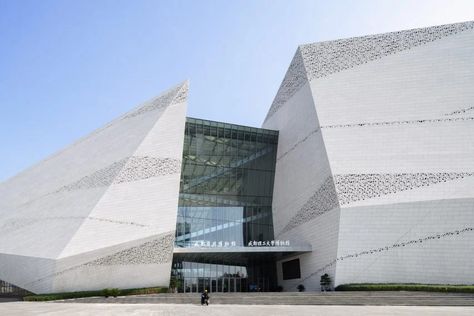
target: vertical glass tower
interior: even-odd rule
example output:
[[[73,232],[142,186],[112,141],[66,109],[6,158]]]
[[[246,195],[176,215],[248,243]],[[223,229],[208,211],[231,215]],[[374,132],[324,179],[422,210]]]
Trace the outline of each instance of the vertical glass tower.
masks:
[[[175,247],[179,251],[174,254],[172,277],[176,279],[179,292],[195,292],[207,289],[211,292],[230,292],[239,291],[270,290],[276,286],[276,276],[274,260],[271,254],[244,251],[249,247],[269,245],[274,240],[272,218],[272,198],[278,136],[278,131],[268,130],[191,118],[187,118],[185,133]]]

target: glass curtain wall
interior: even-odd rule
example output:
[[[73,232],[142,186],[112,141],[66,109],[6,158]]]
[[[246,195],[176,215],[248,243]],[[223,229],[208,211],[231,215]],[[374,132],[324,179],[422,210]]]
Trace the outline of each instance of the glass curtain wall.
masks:
[[[275,263],[272,257],[263,255],[257,256],[243,256],[247,258],[242,258],[241,254],[221,254],[207,257],[203,254],[197,255],[181,254],[174,259],[172,270],[173,277],[177,278],[178,290],[181,292],[201,292],[206,289],[211,293],[216,292],[232,292],[265,291],[274,290],[276,287],[276,268]]]
[[[1,280],[0,281],[0,297],[23,297],[21,296],[31,295],[30,291],[25,290],[5,281]]]
[[[278,132],[274,131],[191,118],[187,118],[185,133],[178,214],[175,247],[202,247],[217,248],[248,247],[250,242],[273,240],[272,205],[272,198],[278,136]],[[188,266],[191,262],[179,261],[174,264],[182,270],[180,277],[186,278],[187,272],[197,270]],[[215,268],[214,273],[234,268],[224,265]],[[240,286],[244,283],[239,280],[239,291],[246,291],[250,285]],[[239,272],[239,279],[247,279],[248,273]],[[228,288],[237,290],[237,286],[229,286]],[[245,269],[244,265],[234,269]],[[189,283],[192,290],[194,283]],[[196,279],[196,289],[199,283]],[[207,271],[205,267],[201,271]]]

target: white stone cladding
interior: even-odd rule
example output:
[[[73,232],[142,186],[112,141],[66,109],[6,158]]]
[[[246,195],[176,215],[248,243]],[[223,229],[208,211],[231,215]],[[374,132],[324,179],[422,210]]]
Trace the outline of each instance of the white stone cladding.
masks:
[[[273,197],[273,222],[276,240],[290,240],[292,245],[311,244],[313,252],[285,257],[277,262],[278,283],[287,291],[296,291],[297,285],[304,284],[307,290],[318,291],[321,274],[329,273],[334,285],[352,283],[431,283],[474,284],[474,248],[474,21],[303,45],[298,48],[262,127],[279,131],[279,137]],[[128,288],[169,285],[178,202],[188,86],[185,82],[138,107],[0,185],[0,279],[35,293],[46,293],[101,289],[107,287]],[[283,280],[282,261],[300,258],[301,279]]]
[[[0,228],[2,235],[0,242],[0,279],[35,293],[44,293],[102,289],[106,287],[131,288],[150,286],[168,286],[169,281],[177,211],[188,86],[186,82],[163,93],[43,161],[12,178],[0,184]]]
[[[279,159],[276,168],[274,198],[274,215],[276,232],[286,226],[292,227],[284,236],[313,243],[313,254],[300,256],[302,278],[284,282],[281,278],[281,261],[277,266],[280,281],[286,290],[296,290],[296,285],[303,283],[308,289],[318,289],[321,274],[329,273],[335,285],[368,282],[378,283],[397,282],[474,284],[474,177],[474,21],[455,24],[305,45],[300,46],[294,59],[301,62],[293,62],[287,74],[298,78],[285,78],[262,127],[280,130]],[[337,216],[327,219],[333,211],[311,218],[293,219],[293,205],[279,201],[284,197],[301,196],[328,176],[332,177],[338,200]],[[307,150],[317,134],[321,141],[317,146],[325,157],[318,157],[310,167],[305,161],[314,159],[317,149]],[[323,176],[310,169],[327,165],[327,170]],[[309,109],[302,113],[301,106],[312,103],[314,108],[312,115]],[[315,214],[322,203],[320,198],[311,208]],[[288,180],[293,178],[302,180],[297,186]],[[311,120],[316,124],[313,130],[306,128]],[[337,251],[327,251],[328,245],[335,247]],[[291,160],[292,155],[299,155],[300,160]],[[335,240],[327,241],[330,235]],[[326,239],[323,244],[318,238]]]
[[[309,275],[316,269],[335,259],[337,252],[337,243],[339,216],[339,207],[325,148],[321,134],[309,85],[304,85],[286,104],[265,123],[264,128],[280,130],[279,137],[273,198],[273,222],[276,239],[289,240],[294,244],[308,244],[312,246],[313,252],[299,256],[302,276]],[[280,262],[295,258],[291,257],[277,263],[278,283],[287,291],[296,291],[296,287],[302,280],[283,281]],[[317,290],[317,285],[307,281],[307,290]]]

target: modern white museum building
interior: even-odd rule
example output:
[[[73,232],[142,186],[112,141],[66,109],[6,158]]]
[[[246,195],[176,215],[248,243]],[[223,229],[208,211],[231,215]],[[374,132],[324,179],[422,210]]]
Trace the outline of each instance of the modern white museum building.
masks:
[[[171,278],[177,279],[180,292],[194,292],[206,289],[212,292],[295,290],[300,283],[310,291],[320,291],[320,276],[326,273],[332,278],[332,286],[351,283],[474,284],[474,22],[460,23],[310,44],[299,46],[261,128],[249,127],[186,117],[188,86],[185,82],[148,101],[48,158],[0,184],[0,293],[26,291],[37,293],[64,292],[110,288],[168,287]]]

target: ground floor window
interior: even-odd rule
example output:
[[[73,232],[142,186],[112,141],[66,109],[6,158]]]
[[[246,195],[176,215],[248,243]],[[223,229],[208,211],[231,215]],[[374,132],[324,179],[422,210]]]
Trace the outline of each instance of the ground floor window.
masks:
[[[299,259],[295,259],[293,260],[282,262],[283,281],[284,280],[297,279],[301,278],[300,267],[300,263]]]
[[[276,289],[276,275],[275,262],[271,260],[259,260],[245,259],[233,260],[231,257],[225,258],[206,258],[202,255],[197,258],[175,258],[173,262],[172,276],[177,281],[175,282],[178,292],[201,292],[206,289],[210,292],[243,292],[272,291]]]
[[[31,294],[31,293],[10,283],[0,280],[0,297],[3,296],[11,296],[15,297],[19,296],[23,296]]]

